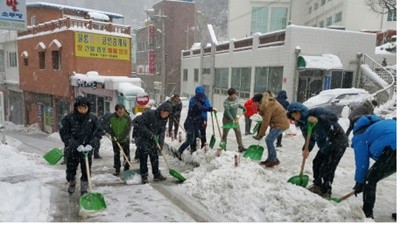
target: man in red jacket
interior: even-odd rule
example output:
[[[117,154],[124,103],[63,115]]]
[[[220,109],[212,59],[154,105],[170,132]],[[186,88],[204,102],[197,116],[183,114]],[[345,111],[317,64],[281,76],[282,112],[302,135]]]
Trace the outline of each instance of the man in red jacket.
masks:
[[[258,113],[258,107],[256,103],[254,103],[253,98],[251,98],[245,102],[244,107],[246,108],[246,112],[244,113],[245,121],[245,135],[247,135],[251,134],[250,130],[251,128],[251,124],[252,120],[249,118],[253,115],[257,113]],[[262,97],[262,94],[255,94],[257,95],[261,95]]]

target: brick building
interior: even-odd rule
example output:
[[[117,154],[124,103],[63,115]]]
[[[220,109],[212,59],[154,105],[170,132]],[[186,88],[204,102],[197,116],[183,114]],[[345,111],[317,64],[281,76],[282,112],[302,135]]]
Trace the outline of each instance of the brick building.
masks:
[[[135,30],[136,42],[137,42],[136,55],[137,59],[134,65],[134,75],[142,79],[146,84],[150,95],[158,102],[175,93],[180,93],[180,83],[181,51],[191,47],[195,40],[195,30],[194,32],[196,12],[194,3],[190,1],[174,1],[164,0],[154,5],[152,9],[147,10],[148,18],[148,23],[142,28]]]
[[[50,132],[58,131],[60,119],[71,110],[73,105],[73,100],[76,95],[84,93],[78,88],[84,88],[96,90],[104,88],[104,85],[87,87],[85,82],[77,86],[71,85],[71,76],[77,73],[86,74],[91,71],[95,71],[99,74],[110,76],[130,76],[131,72],[131,44],[130,27],[113,23],[113,19],[123,19],[122,15],[109,12],[104,12],[87,9],[48,3],[27,3],[27,16],[28,30],[19,32],[17,40],[20,77],[20,87],[24,94],[26,125],[37,123],[43,131]],[[112,93],[101,98],[94,92],[89,96],[94,104],[94,113],[99,114],[106,111],[104,101],[113,97]]]

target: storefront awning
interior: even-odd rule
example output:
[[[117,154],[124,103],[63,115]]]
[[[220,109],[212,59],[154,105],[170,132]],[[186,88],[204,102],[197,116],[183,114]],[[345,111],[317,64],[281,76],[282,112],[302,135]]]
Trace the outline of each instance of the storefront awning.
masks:
[[[297,61],[297,67],[303,69],[315,69],[328,70],[339,69],[339,70],[343,69],[343,66],[338,56],[331,54],[323,54],[320,56],[306,56],[302,55],[298,56]]]

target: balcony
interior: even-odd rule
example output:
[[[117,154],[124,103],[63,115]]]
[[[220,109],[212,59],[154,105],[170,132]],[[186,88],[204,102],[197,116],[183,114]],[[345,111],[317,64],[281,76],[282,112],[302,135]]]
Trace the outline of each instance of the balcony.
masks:
[[[53,31],[59,29],[82,28],[95,31],[107,31],[111,33],[115,33],[131,35],[130,26],[126,25],[117,24],[106,22],[95,21],[88,19],[82,19],[66,17],[67,18],[61,18],[57,20],[54,20],[34,26],[28,26],[27,30],[18,32],[19,37],[27,35],[33,35],[44,32]]]

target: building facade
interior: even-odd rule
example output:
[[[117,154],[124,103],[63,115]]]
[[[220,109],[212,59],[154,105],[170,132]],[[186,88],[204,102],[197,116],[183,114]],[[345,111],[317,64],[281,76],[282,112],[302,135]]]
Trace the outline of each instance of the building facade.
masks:
[[[5,120],[10,121],[16,124],[24,124],[25,120],[25,114],[23,98],[23,93],[19,86],[19,73],[18,62],[17,35],[17,31],[2,31],[0,34],[0,91],[4,93]]]
[[[392,66],[396,61],[396,54],[384,55],[375,53],[375,34],[360,32],[343,31],[339,30],[290,25],[284,30],[263,34],[257,33],[251,37],[238,40],[232,40],[228,43],[216,45],[215,54],[211,47],[182,51],[181,94],[187,97],[193,96],[193,91],[197,85],[203,85],[209,90],[207,94],[215,107],[219,110],[223,110],[223,101],[227,96],[227,90],[232,87],[236,89],[239,97],[244,100],[251,97],[256,93],[260,93],[269,90],[276,93],[280,90],[286,90],[289,102],[296,100],[301,102],[325,89],[356,87],[359,83],[360,55],[368,55],[378,62],[382,62],[385,56]],[[209,61],[208,66],[202,66],[204,61]]]
[[[326,28],[325,27],[357,31],[379,32],[389,30],[396,30],[396,23],[397,19],[396,10],[391,11],[386,14],[379,14],[375,13],[366,5],[365,0],[289,0],[283,1],[261,0],[230,0],[229,4],[228,35],[229,39],[238,39],[250,36],[256,32],[265,33],[284,29],[287,25],[292,24],[306,26]]]
[[[25,121],[27,125],[37,123],[42,130],[48,132],[58,131],[61,118],[72,110],[74,96],[82,93],[76,93],[71,83],[71,77],[76,73],[86,74],[90,71],[96,71],[100,74],[112,76],[131,76],[131,57],[130,53],[131,45],[130,27],[123,25],[112,23],[112,18],[122,18],[122,15],[106,12],[98,12],[88,9],[45,3],[27,3],[28,30],[19,32],[17,37],[19,68],[19,85],[24,94]],[[100,115],[110,109],[104,109],[104,98],[94,95],[91,102],[95,105],[93,113]]]
[[[134,65],[134,76],[142,79],[146,85],[146,90],[157,103],[164,101],[165,97],[180,92],[180,72],[181,64],[180,60],[181,50],[191,46],[194,42],[194,32],[190,32],[190,28],[194,27],[195,23],[195,6],[193,2],[189,1],[174,1],[164,0],[154,5],[152,9],[147,10],[148,19],[144,27],[139,29],[135,30],[135,35],[137,44],[136,51],[136,62]]]

